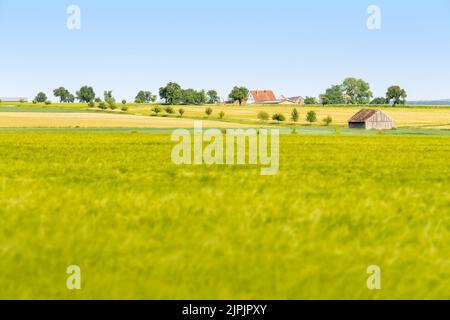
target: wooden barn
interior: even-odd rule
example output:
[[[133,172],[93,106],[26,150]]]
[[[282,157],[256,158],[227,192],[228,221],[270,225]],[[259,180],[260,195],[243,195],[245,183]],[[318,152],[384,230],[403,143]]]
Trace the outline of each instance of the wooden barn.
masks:
[[[395,124],[393,119],[388,116],[387,114],[380,110],[368,109],[362,109],[349,120],[349,128],[365,129],[370,130],[370,129],[381,130],[389,130],[395,128]]]

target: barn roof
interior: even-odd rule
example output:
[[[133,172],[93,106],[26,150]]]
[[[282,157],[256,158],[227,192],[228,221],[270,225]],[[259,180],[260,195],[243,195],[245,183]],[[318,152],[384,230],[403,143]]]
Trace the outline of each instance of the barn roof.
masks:
[[[380,110],[368,109],[362,109],[349,120],[350,123],[359,123],[364,122],[368,120],[378,112]]]
[[[271,90],[265,90],[257,91],[259,90],[255,90],[250,92],[255,102],[271,101],[275,101],[277,100],[275,95],[273,91]]]

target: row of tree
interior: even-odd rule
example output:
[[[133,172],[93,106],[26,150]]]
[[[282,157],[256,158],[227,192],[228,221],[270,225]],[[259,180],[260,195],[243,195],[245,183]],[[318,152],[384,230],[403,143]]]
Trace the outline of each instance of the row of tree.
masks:
[[[324,105],[328,105],[332,104],[336,105],[343,104],[388,104],[398,105],[406,103],[407,94],[405,90],[396,85],[394,85],[388,88],[386,93],[386,97],[379,97],[372,100],[373,94],[368,83],[362,79],[350,78],[346,78],[341,85],[334,85],[327,89],[326,92],[320,95],[320,103]],[[318,102],[314,98],[308,97],[304,100],[306,104],[314,104]]]
[[[222,101],[221,100],[216,90],[211,90],[207,91],[203,90],[198,91],[193,89],[183,89],[178,83],[169,83],[164,87],[160,88],[159,95],[166,103],[171,105],[180,104],[186,105],[193,104],[201,105],[202,104],[216,104]],[[81,103],[90,103],[95,102],[100,103],[102,101],[96,94],[93,88],[89,86],[84,86],[73,95],[70,91],[63,87],[58,88],[53,91],[53,95],[59,99],[61,103],[74,103],[76,99]],[[156,102],[157,96],[150,91],[140,90],[135,98],[135,103],[151,103]],[[36,103],[43,103],[48,101],[47,95],[43,92],[39,92],[33,100]],[[104,91],[104,102],[110,104],[116,101],[112,94],[112,91]]]
[[[324,105],[359,104],[392,104],[394,105],[405,104],[407,95],[405,90],[396,85],[389,87],[385,97],[380,97],[373,99],[373,94],[368,83],[362,79],[352,78],[348,78],[338,85],[334,85],[329,88],[321,95],[319,100],[313,97],[305,97],[305,104],[316,104],[320,103]],[[179,84],[171,82],[159,89],[159,96],[166,104],[173,105],[191,105],[214,104],[220,103],[221,100],[216,90],[210,90],[206,92],[205,90],[183,89]],[[65,87],[59,87],[53,91],[54,96],[60,99],[61,103],[72,103],[76,100],[82,103],[102,102],[102,99],[98,98],[93,88],[89,86],[84,86],[73,95]],[[246,87],[235,86],[229,94],[229,100],[238,102],[241,104],[248,99],[250,92]],[[151,103],[156,102],[157,96],[150,91],[143,90],[138,92],[135,98],[135,103]],[[111,91],[104,91],[104,102],[110,105],[115,104],[115,99]],[[35,97],[34,102],[39,103],[43,103],[48,101],[46,94],[41,92]]]

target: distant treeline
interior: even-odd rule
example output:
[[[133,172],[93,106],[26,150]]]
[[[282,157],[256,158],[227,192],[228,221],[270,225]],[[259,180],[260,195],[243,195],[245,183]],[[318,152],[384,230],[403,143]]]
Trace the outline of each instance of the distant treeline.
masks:
[[[400,105],[406,104],[407,92],[398,85],[393,85],[388,88],[384,97],[378,97],[374,98],[369,83],[362,79],[352,78],[346,78],[342,84],[333,85],[317,98],[309,96],[305,97],[305,104],[340,105],[357,105],[372,104],[381,105],[385,104]],[[190,105],[217,104],[222,101],[215,89],[207,90],[184,89],[178,83],[170,82],[166,86],[159,89],[159,97],[165,104],[174,105]],[[91,86],[84,86],[74,94],[62,86],[53,91],[53,95],[58,98],[63,103],[72,103],[77,100],[81,103],[99,103],[103,102],[110,105],[114,105],[116,100],[113,95],[112,91],[105,91],[103,95],[103,99],[97,96],[94,90]],[[241,104],[248,99],[250,92],[247,87],[239,86],[235,86],[228,96],[229,100]],[[157,96],[150,91],[142,90],[137,93],[134,103],[153,103],[157,101]],[[39,92],[33,100],[34,103],[50,103],[47,96],[44,92]],[[435,103],[438,104],[444,104],[443,100]],[[126,100],[122,100],[122,104],[126,104]],[[450,103],[449,100],[444,103]]]

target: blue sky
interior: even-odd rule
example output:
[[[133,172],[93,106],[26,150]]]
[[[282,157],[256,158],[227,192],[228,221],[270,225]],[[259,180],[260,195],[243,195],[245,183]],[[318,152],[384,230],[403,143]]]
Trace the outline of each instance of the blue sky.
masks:
[[[398,84],[407,89],[410,99],[431,99],[450,98],[450,0],[417,1],[413,0],[316,0],[312,1],[288,0],[108,0],[0,0],[0,96],[26,96],[31,98],[40,90],[50,95],[54,88],[62,85],[73,91],[85,84],[92,85],[100,97],[105,89],[111,89],[117,99],[133,99],[139,89],[157,92],[159,87],[170,81],[178,82],[184,87],[216,89],[224,98],[234,85],[243,85],[253,89],[273,89],[277,94],[317,96],[332,84],[340,83],[347,76],[361,77],[369,82],[376,96],[383,95],[389,85]],[[71,3],[81,7],[81,30],[69,31],[66,26],[67,8]],[[368,15],[366,11],[369,5],[378,5],[382,11],[382,30],[369,30],[366,26]]]

